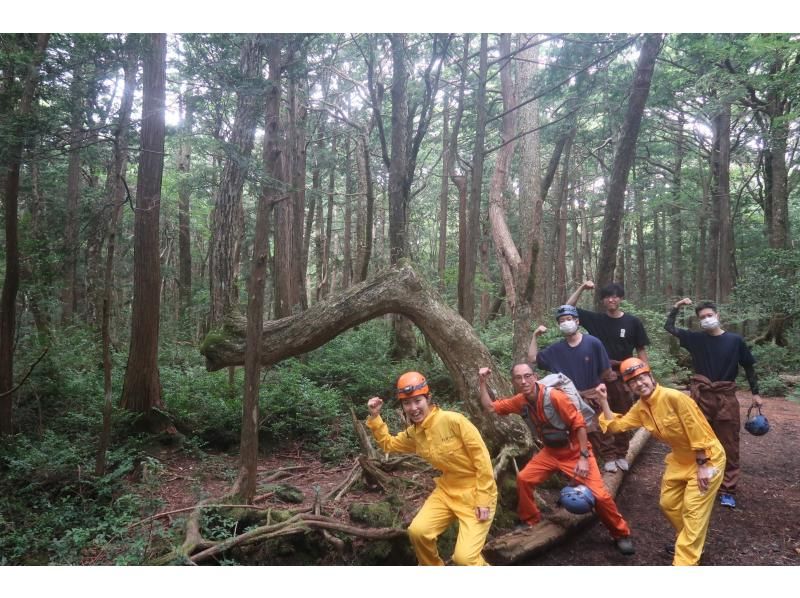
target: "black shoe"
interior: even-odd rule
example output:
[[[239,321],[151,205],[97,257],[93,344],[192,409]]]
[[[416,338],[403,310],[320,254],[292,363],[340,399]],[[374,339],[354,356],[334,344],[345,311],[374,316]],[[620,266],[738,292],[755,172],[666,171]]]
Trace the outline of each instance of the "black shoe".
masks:
[[[664,547],[664,552],[668,554],[669,556],[674,557],[675,552],[675,548],[674,544],[666,544]]]

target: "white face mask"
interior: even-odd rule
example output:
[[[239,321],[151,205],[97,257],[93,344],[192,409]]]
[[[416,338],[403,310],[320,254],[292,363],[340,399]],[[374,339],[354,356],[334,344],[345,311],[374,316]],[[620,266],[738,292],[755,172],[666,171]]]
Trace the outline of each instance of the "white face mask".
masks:
[[[569,336],[576,332],[578,327],[577,323],[573,320],[570,320],[559,323],[559,329],[563,335]]]
[[[718,318],[714,317],[709,317],[701,320],[700,325],[703,330],[712,330],[719,327],[719,322]]]

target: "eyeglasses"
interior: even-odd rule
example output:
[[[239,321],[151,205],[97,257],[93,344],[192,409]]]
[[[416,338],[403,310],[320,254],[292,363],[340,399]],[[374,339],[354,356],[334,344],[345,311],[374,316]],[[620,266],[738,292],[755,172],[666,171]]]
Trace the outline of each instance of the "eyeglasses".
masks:
[[[398,388],[395,392],[399,395],[406,395],[414,391],[419,390],[423,388],[427,385],[427,382],[424,378],[421,382],[416,385],[408,385],[402,388]]]
[[[528,381],[533,379],[535,378],[535,374],[531,373],[525,373],[527,374],[513,376],[513,380],[518,380],[516,381],[523,380]]]

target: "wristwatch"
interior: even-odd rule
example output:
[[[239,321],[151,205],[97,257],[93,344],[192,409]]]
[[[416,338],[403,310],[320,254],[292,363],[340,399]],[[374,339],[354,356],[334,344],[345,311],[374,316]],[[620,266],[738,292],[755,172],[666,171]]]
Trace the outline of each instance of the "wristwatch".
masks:
[[[580,450],[579,453],[581,457],[587,458],[589,457],[589,453],[588,450]]]

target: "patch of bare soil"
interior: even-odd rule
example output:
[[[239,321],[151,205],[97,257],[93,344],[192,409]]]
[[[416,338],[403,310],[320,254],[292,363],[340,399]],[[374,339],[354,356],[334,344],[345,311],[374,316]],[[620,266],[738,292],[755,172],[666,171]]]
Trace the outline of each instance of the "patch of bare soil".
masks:
[[[702,565],[800,565],[800,477],[798,473],[798,456],[800,452],[800,404],[781,398],[765,398],[764,414],[768,417],[772,429],[766,436],[756,437],[741,430],[741,474],[735,511],[715,505]],[[652,438],[627,475],[617,496],[617,503],[633,532],[637,554],[626,558],[617,552],[606,529],[597,522],[544,554],[524,564],[537,565],[670,565],[671,557],[664,548],[674,542],[674,532],[658,506],[660,483],[667,446]],[[162,513],[185,509],[208,497],[222,496],[230,489],[237,472],[238,456],[229,454],[212,454],[197,458],[179,450],[164,450],[158,457],[164,468],[158,473],[157,496],[163,503]],[[259,460],[259,480],[268,481],[280,473],[275,483],[289,484],[303,491],[303,503],[284,503],[271,492],[262,493],[255,501],[256,506],[299,511],[313,508],[316,496],[335,496],[353,468],[355,463],[328,464],[298,447],[263,456]],[[419,468],[396,473],[409,481],[403,496],[403,525],[407,525],[432,489],[432,468]],[[379,502],[386,497],[380,490],[371,491],[357,484],[338,499],[325,501],[324,514],[350,524],[348,509],[350,504]],[[738,393],[743,422],[751,400],[750,393]],[[177,523],[175,518],[187,516],[187,510],[160,519],[164,523]]]
[[[740,440],[741,475],[737,489],[737,508],[732,510],[715,504],[701,564],[735,566],[758,565],[800,565],[800,476],[798,472],[800,449],[800,404],[781,398],[764,398],[763,412],[770,422],[770,431],[762,437],[752,436],[742,428]],[[672,558],[664,548],[674,543],[674,531],[658,507],[661,476],[668,447],[652,437],[625,478],[616,499],[619,508],[631,528],[637,553],[629,557],[622,556],[615,550],[607,530],[599,523],[526,564],[545,565],[671,565]],[[750,393],[740,392],[738,396],[743,423],[752,400]]]

